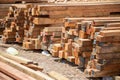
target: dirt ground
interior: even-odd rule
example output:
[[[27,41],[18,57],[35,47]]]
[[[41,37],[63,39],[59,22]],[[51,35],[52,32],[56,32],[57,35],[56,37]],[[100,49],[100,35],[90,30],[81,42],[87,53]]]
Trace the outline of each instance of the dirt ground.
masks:
[[[7,44],[5,45],[10,46],[16,48],[19,52],[18,56],[19,56],[32,60],[36,62],[38,62],[39,66],[43,67],[44,71],[43,69],[43,72],[46,73],[50,71],[55,71],[65,76],[71,80],[89,80],[85,77],[87,76],[81,71],[77,68],[77,66],[70,64],[66,61],[65,60],[61,61],[60,61],[56,58],[54,58],[50,56],[46,56],[40,53],[40,51],[27,51],[23,50],[21,46],[16,44]],[[0,45],[0,50],[4,50],[8,49],[5,47],[1,47]],[[2,43],[1,42],[0,40],[0,43],[1,44],[4,44]]]

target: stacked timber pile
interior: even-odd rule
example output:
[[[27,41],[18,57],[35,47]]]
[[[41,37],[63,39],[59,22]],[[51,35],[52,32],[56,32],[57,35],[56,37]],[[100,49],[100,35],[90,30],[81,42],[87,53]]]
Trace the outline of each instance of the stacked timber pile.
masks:
[[[33,5],[35,6],[31,8],[31,13],[30,15],[32,16],[28,16],[29,18],[32,17],[31,18],[30,22],[32,26],[29,27],[27,33],[30,33],[31,34],[30,39],[30,40],[25,42],[25,41],[24,39],[23,47],[27,49],[29,48],[25,47],[26,44],[27,46],[27,43],[31,44],[31,47],[33,44],[33,48],[30,49],[42,49],[47,50],[50,45],[51,44],[58,41],[60,42],[61,34],[60,34],[62,30],[59,25],[61,25],[63,20],[61,19],[63,18],[58,19],[60,18],[56,18],[59,16],[54,16],[54,18],[48,17],[52,15],[50,14],[51,15],[47,14],[46,15],[46,11],[52,12],[52,10],[56,10],[57,8],[54,7],[56,6],[52,7],[45,6],[39,5]],[[37,42],[34,44],[30,42],[33,38],[35,41],[35,37],[39,42]],[[36,45],[40,46],[37,48],[35,48]],[[35,29],[36,27],[36,30],[33,31],[33,29]],[[32,33],[29,32],[32,30]],[[62,9],[61,7],[60,9]]]
[[[99,35],[97,35],[95,40],[97,41],[96,45],[92,54],[95,56],[95,57],[90,60],[87,66],[87,69],[85,71],[86,75],[87,73],[89,77],[99,77],[110,76],[114,76],[120,74],[120,49],[119,51],[120,45],[120,23],[109,23],[111,24],[107,24],[106,27],[105,29],[104,27],[104,29],[100,31]]]
[[[16,26],[16,34],[15,39],[16,37],[16,42],[22,43],[23,42],[24,32],[24,28],[25,16],[24,11],[26,8],[27,7],[23,8],[25,7],[21,8],[17,7],[16,14],[15,13],[14,17],[16,21],[15,20]]]
[[[68,17],[77,17],[86,16],[84,17],[93,16],[110,16],[111,12],[115,12],[119,12],[119,9],[114,9],[116,10],[112,11],[110,6],[110,4],[105,4],[99,5],[98,3],[94,3],[89,5],[88,4],[76,5],[72,5],[58,4],[60,5],[56,4],[49,4],[49,5],[47,4],[43,5],[41,4],[36,6],[32,8],[33,15],[34,15],[33,19],[33,23],[37,25],[41,25],[39,26],[44,28],[42,29],[46,28],[47,29],[52,29],[49,27],[57,27],[55,28],[63,26],[63,18]],[[51,45],[50,39],[51,41],[51,37],[54,35],[50,34],[49,35],[44,33],[48,33],[46,32],[43,30],[41,34],[40,32],[42,42],[41,44],[41,48],[44,49],[48,49],[49,45],[50,43]],[[119,6],[118,4],[115,4],[111,5],[113,7],[114,7],[118,8]],[[52,33],[57,32],[54,28],[54,32]],[[92,14],[87,14],[87,13],[91,13]],[[105,8],[101,8],[103,7],[105,6]],[[59,38],[61,37],[59,37],[58,40],[60,40]],[[105,11],[102,10],[104,9]],[[98,10],[100,11],[95,11]]]
[[[17,42],[22,43],[24,35],[24,23],[25,19],[24,10],[27,8],[16,6],[18,7],[15,6],[13,6],[9,8],[9,12],[7,17],[6,18],[5,29],[3,35],[3,42],[7,43],[8,42]]]
[[[12,40],[8,40],[6,36],[4,34],[3,37],[3,42],[7,43],[8,42],[15,42],[22,43],[24,38],[24,32],[25,28],[24,30],[25,22],[28,21],[29,21],[26,15],[27,15],[26,12],[31,6],[31,4],[16,4],[12,5],[9,9],[9,12],[7,17],[4,19],[6,19],[5,22],[5,28],[4,33],[7,34],[6,32],[9,31],[7,32],[14,33],[14,35],[10,34],[11,35],[6,35],[10,38],[15,38]],[[14,31],[13,29],[14,27]],[[11,36],[13,37],[10,37]]]
[[[14,42],[16,40],[15,37],[16,32],[15,25],[16,27],[14,16],[14,12],[12,7],[10,7],[8,15],[5,20],[5,31],[4,29],[3,34],[2,41],[5,43],[10,42]]]
[[[24,30],[25,35],[24,33],[24,35],[23,48],[27,50],[32,50],[37,49],[35,50],[40,49],[41,49],[40,40],[40,34],[44,27],[42,25],[38,24],[37,24],[36,20],[34,23],[34,18],[39,16],[36,15],[37,11],[36,12],[37,7],[33,5],[32,4],[30,8],[26,10],[26,18],[24,26],[25,29]]]
[[[57,27],[59,30],[59,27],[63,26],[63,19],[66,17],[79,17],[86,16],[84,17],[97,16],[109,16],[115,12],[120,12],[119,6],[120,7],[119,3],[112,4],[114,3],[109,4],[105,3],[106,4],[100,4],[96,3],[90,4],[83,3],[85,4],[78,5],[74,5],[56,4],[44,4],[46,5],[39,4],[41,5],[33,4],[33,5],[29,7],[25,7],[29,4],[24,4],[23,3],[24,7],[20,7],[20,5],[12,5],[15,6],[15,9],[12,10],[12,14],[10,18],[9,16],[8,19],[13,19],[14,25],[16,29],[17,27],[16,32],[18,32],[14,34],[16,34],[16,37],[11,36],[15,39],[12,40],[12,42],[16,41],[18,42],[22,42],[23,40],[23,47],[27,49],[41,49],[39,48],[44,44],[40,43],[40,41],[41,41],[45,40],[46,37],[47,36],[41,34],[46,32],[43,30],[45,27],[49,29],[51,29],[48,27]],[[48,42],[46,41],[45,42],[47,43],[45,44],[50,43],[50,40],[49,39],[54,36],[58,36],[57,33],[59,33],[62,31],[57,31],[54,29],[53,35],[50,34],[47,40],[49,40]],[[24,36],[24,42],[23,39],[23,23],[25,28],[24,31],[25,35]],[[57,40],[59,43],[60,38],[60,34],[59,34],[59,38],[53,40]],[[11,22],[7,21],[7,25],[9,22],[11,25]],[[5,39],[4,42],[7,42],[7,39]],[[40,47],[39,43],[42,45]],[[48,46],[45,47],[48,48]],[[9,15],[11,14],[10,12]],[[12,30],[11,32],[13,32]],[[23,14],[24,13],[26,14]],[[10,28],[10,25],[9,26]],[[31,48],[30,47],[31,45]],[[36,45],[36,48],[35,47]]]
[[[17,39],[15,37],[16,33],[15,24],[13,21],[10,26],[10,28],[5,28],[4,33],[3,31],[2,41],[5,43],[13,42]]]
[[[10,8],[11,4],[6,5],[8,4],[0,4],[1,8],[0,6],[0,35],[4,34],[3,33],[4,28],[5,30],[5,25],[4,27],[5,23],[5,20],[4,19],[7,15],[9,11],[9,6]]]
[[[40,42],[40,38],[39,38],[41,30],[41,27],[37,25],[30,25],[28,29],[29,30],[24,30],[25,34],[23,44],[23,48],[29,50],[31,50],[34,49],[32,50],[37,49],[41,49]]]
[[[93,49],[96,45],[96,41],[95,39],[97,35],[98,35],[100,31],[106,27],[105,25],[110,26],[114,25],[116,26],[118,25],[119,27],[120,18],[118,17],[100,17],[98,18],[65,18],[65,24],[63,28],[62,26],[62,34],[61,43],[57,44],[55,44],[53,45],[53,49],[52,56],[66,59],[67,60],[74,63],[80,67],[81,69],[85,69],[87,66],[89,59],[90,61],[91,54],[93,50]],[[117,29],[116,27],[113,29]],[[107,24],[108,22],[110,24]],[[109,28],[112,29],[112,28],[113,27]],[[119,23],[116,23],[117,22]]]

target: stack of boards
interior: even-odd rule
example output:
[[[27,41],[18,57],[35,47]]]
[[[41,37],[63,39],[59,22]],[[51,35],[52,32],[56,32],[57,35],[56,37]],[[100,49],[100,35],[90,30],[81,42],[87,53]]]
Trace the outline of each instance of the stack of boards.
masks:
[[[16,31],[12,31],[15,35],[15,32],[17,32],[16,36],[12,37],[15,39],[13,40],[2,40],[5,42],[13,42],[17,40],[19,42],[23,42],[23,47],[26,49],[39,49],[43,47],[43,49],[48,49],[48,48],[51,44],[50,40],[54,39],[53,40],[52,43],[57,43],[61,41],[60,40],[61,37],[59,33],[62,31],[60,28],[61,27],[63,26],[64,18],[67,17],[93,17],[108,16],[112,16],[115,14],[111,14],[115,12],[120,12],[120,7],[119,3],[108,3],[102,4],[104,3],[82,3],[81,5],[77,5],[73,4],[72,5],[60,4],[43,4],[45,5],[39,4],[20,4],[12,5],[14,9],[10,10],[10,11],[8,14],[6,25],[7,24],[9,23],[9,28],[11,23],[15,23],[15,26],[19,27],[21,29]],[[22,34],[22,37],[19,33],[20,31],[20,34],[23,30],[23,26],[24,28],[24,39]],[[13,10],[13,12],[22,13],[22,18],[20,14],[13,13],[11,17],[10,15]],[[44,29],[52,29],[54,32],[51,33],[50,31],[45,32],[46,30]],[[19,23],[22,23],[22,25],[19,25]],[[41,43],[41,41],[44,42],[46,43]],[[12,19],[14,20],[11,21],[11,19]],[[10,19],[10,21],[9,21],[8,19]],[[14,38],[18,37],[17,38],[17,39]],[[48,33],[50,34],[45,34]],[[41,45],[38,44],[40,43]],[[16,16],[17,14],[17,18]],[[17,19],[18,18],[20,19]],[[54,28],[55,27],[57,28]],[[59,28],[59,31],[58,30]],[[59,38],[56,38],[57,37]]]
[[[94,54],[94,58],[90,58],[92,59],[88,62],[87,69],[85,71],[86,74],[88,74],[88,76],[93,77],[99,77],[108,76],[112,76],[120,74],[120,49],[119,51],[120,47],[120,23],[109,23],[111,24],[107,24],[105,28],[99,32],[99,35],[97,35],[95,40],[97,41],[97,42],[92,53],[92,57]]]
[[[22,6],[22,8],[20,5],[16,7],[14,6],[9,7],[9,12],[6,18],[5,19],[5,30],[3,32],[3,42],[6,43],[15,42],[22,43],[23,42],[24,34],[24,23],[26,18],[24,12],[27,8],[26,6]]]
[[[87,66],[88,62],[91,58],[91,55],[94,55],[92,54],[95,49],[98,42],[96,39],[96,38],[100,32],[100,31],[105,29],[106,31],[110,29],[110,30],[115,29],[115,32],[118,28],[119,30],[120,22],[120,17],[101,17],[97,18],[99,17],[93,18],[93,17],[91,18],[65,18],[64,27],[62,27],[62,34],[61,43],[59,44],[54,44],[52,50],[53,51],[55,52],[52,52],[52,56],[66,59],[67,60],[74,63],[80,67],[81,69],[85,69]],[[104,41],[108,41],[108,42],[112,39],[113,40],[111,36],[109,39],[110,40],[105,40],[104,38]],[[115,37],[115,39],[119,40],[118,36],[117,38]],[[116,27],[112,27],[112,25],[114,26]],[[106,27],[107,25],[107,29]],[[115,36],[117,35],[113,35]],[[101,44],[103,44],[102,42]]]
[[[120,7],[119,2],[115,3],[82,3],[78,5],[72,4],[32,4],[12,5],[12,6],[9,11],[8,16],[6,19],[6,25],[7,25],[4,31],[3,38],[3,42],[18,42],[23,43],[23,48],[27,50],[35,50],[39,49],[48,50],[52,53],[52,56],[56,57],[63,58],[77,65],[82,69],[84,69],[86,74],[87,74],[91,77],[102,77],[108,75],[114,75],[118,74],[120,69],[118,64],[119,62],[119,43],[120,37],[119,39],[120,27],[120,17],[114,17],[116,16],[120,16],[119,11],[120,13]],[[116,68],[114,67],[118,66],[115,70],[112,70],[112,68]],[[112,66],[108,68],[107,67],[107,66]],[[70,18],[65,18],[68,17]],[[108,70],[109,72],[106,71]]]

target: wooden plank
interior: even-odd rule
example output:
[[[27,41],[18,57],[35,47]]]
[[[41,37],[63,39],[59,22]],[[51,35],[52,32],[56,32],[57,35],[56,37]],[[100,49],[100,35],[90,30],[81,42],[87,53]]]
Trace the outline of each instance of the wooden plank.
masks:
[[[64,58],[66,59],[70,56],[72,56],[72,52],[66,51],[64,53]]]
[[[120,30],[120,26],[118,27],[111,27],[103,28],[103,30]]]
[[[120,36],[110,36],[106,37],[99,35],[97,35],[96,40],[100,42],[113,42],[120,41]]]
[[[59,4],[44,5],[38,5],[40,11],[52,11],[50,12],[56,11],[65,11],[66,14],[64,15],[67,15],[71,17],[76,17],[80,16],[78,17],[85,16],[105,16],[110,15],[110,12],[114,12],[110,10],[112,9],[116,9],[113,11],[115,11],[119,12],[119,8],[118,10],[119,5],[117,4],[112,5],[110,4],[101,4],[97,3],[93,4],[86,3],[88,4],[82,3],[78,4],[80,5],[72,4],[67,5],[65,4],[61,4],[57,5]],[[53,13],[58,14],[59,13],[60,14],[60,12],[56,13],[56,12]],[[63,12],[61,12],[62,15]],[[95,13],[98,12],[97,14]],[[87,11],[86,9],[87,7]],[[52,12],[51,14],[53,14]],[[103,13],[105,14],[102,14]]]
[[[110,36],[120,36],[120,30],[109,30],[107,31],[100,31],[100,35],[105,37]]]
[[[91,20],[89,21],[96,20],[120,20],[120,17],[82,17],[78,18],[64,18],[64,21],[69,22],[80,22],[84,20],[88,21]]]
[[[116,70],[113,69],[109,71],[104,70],[102,71],[97,71],[93,70],[91,71],[92,75],[90,76],[95,77],[100,77],[111,76],[115,76],[119,74],[119,71],[120,69]]]
[[[92,46],[92,41],[89,39],[81,39],[79,38],[77,43],[82,47],[91,46]]]
[[[97,62],[101,64],[119,64],[120,63],[120,59],[119,58],[116,58],[112,59],[105,60],[101,59],[97,59]]]
[[[119,47],[120,47],[119,43],[118,45],[105,46],[103,46],[99,47],[101,46],[96,46],[96,53],[99,54],[103,53],[104,54],[111,53],[115,53],[120,52]]]
[[[33,23],[38,25],[51,24],[58,24],[63,23],[63,19],[61,18],[34,18],[33,21]]]
[[[4,51],[0,51],[0,55],[1,55],[7,58],[15,61],[19,63],[26,64],[33,63],[33,61],[20,57],[9,54]]]
[[[25,49],[30,50],[35,49],[35,44],[33,44],[30,42],[25,42],[24,40],[23,45],[23,49]]]
[[[38,72],[42,74],[39,74],[35,71],[22,65],[11,60],[3,57],[1,56],[0,55],[0,60],[5,63],[6,63],[15,68],[16,68],[22,72],[29,75],[34,78],[38,80],[55,80],[53,79],[48,76],[42,76],[45,75],[44,73],[40,72]]]
[[[62,31],[62,27],[45,27],[43,31],[46,32],[61,32]]]
[[[59,52],[54,50],[51,50],[51,53],[53,57],[58,57],[59,56]]]
[[[85,47],[79,47],[79,51],[82,52],[91,52],[93,48],[93,46],[87,46]]]
[[[92,21],[94,22],[94,25],[101,25],[99,26],[104,25],[106,24],[104,23],[109,23],[120,22],[119,18],[118,20],[113,20],[115,19],[111,20],[96,20]]]
[[[16,40],[16,38],[2,38],[3,43],[9,43],[17,41]]]
[[[79,38],[86,39],[88,38],[88,36],[85,31],[80,30],[79,33]]]
[[[64,51],[62,49],[60,52],[59,50],[59,54],[58,57],[60,58],[64,58]]]
[[[21,64],[23,65],[36,71],[43,71],[43,68],[37,65],[33,64]]]
[[[15,80],[10,77],[1,72],[0,73],[0,80]]]
[[[76,22],[67,22],[67,20],[64,24],[65,27],[75,28],[77,20]]]
[[[75,63],[75,57],[73,56],[68,56],[67,59],[67,61],[74,63]]]
[[[62,47],[61,44],[54,44],[53,46],[53,50],[57,51],[58,53],[61,49],[62,51]]]
[[[82,55],[84,58],[90,58],[92,52],[83,52]]]
[[[81,53],[77,50],[79,50],[77,47],[73,48],[72,53],[72,55],[75,57],[79,57],[80,54],[81,56]]]
[[[35,80],[35,79],[20,71],[2,62],[0,62],[0,71],[2,71],[2,72],[7,74],[12,77],[18,80],[18,79],[21,80]],[[18,74],[15,74],[16,73]]]
[[[110,71],[112,69],[116,70],[115,69],[117,70],[120,69],[120,64],[119,63],[117,64],[108,64],[110,63],[104,65],[100,64],[98,64],[97,63],[96,68],[101,71],[105,70]]]
[[[96,55],[96,59],[112,59],[119,58],[120,57],[120,53],[109,53],[105,54],[98,54]]]
[[[120,27],[120,23],[108,23],[107,22],[106,27]]]
[[[52,77],[56,80],[70,80],[64,76],[63,75],[58,73],[54,71],[50,71],[52,72],[48,72],[48,75]]]
[[[79,57],[75,57],[75,63],[76,65],[80,65],[81,61],[80,61]]]

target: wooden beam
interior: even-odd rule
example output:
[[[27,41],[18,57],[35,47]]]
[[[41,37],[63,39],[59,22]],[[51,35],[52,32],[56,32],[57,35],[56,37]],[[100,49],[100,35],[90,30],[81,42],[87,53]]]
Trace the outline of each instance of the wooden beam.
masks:
[[[117,59],[118,58],[119,60],[120,56],[120,53],[118,53],[112,52],[114,53],[109,53],[103,54],[105,53],[101,54],[103,53],[100,54],[96,54],[96,58],[99,59],[108,59],[106,60],[113,59]]]
[[[14,80],[14,79],[5,74],[1,72],[0,73],[0,80]]]
[[[99,35],[97,35],[96,40],[100,42],[113,42],[120,41],[120,36],[110,36],[106,37]]]
[[[120,27],[120,23],[108,23],[104,26],[109,27]]]
[[[41,72],[38,72],[42,74],[39,74],[35,71],[20,64],[15,62],[16,61],[13,61],[4,57],[0,56],[0,61],[1,61],[8,64],[13,67],[19,70],[24,73],[29,75],[37,80],[55,80],[45,74]],[[43,76],[44,75],[46,76]]]
[[[1,55],[7,58],[15,61],[19,63],[25,64],[29,64],[34,62],[33,61],[20,57],[9,54],[7,52],[3,51],[0,50],[0,55]]]
[[[101,53],[105,54],[109,53],[113,53],[116,54],[114,53],[118,54],[116,53],[120,52],[119,48],[120,46],[118,43],[117,45],[105,46],[96,46],[96,50],[97,54],[103,54]]]
[[[8,65],[6,63],[0,62],[0,71],[12,77],[17,80],[35,80],[35,79],[28,75],[16,69],[15,68]]]
[[[63,23],[63,19],[61,18],[34,18],[33,21],[33,23],[38,25],[51,24],[58,24]]]
[[[120,36],[120,30],[109,30],[107,31],[100,31],[100,35],[105,37],[110,36]]]
[[[37,65],[31,64],[21,64],[23,65],[36,71],[43,71],[43,68]]]

